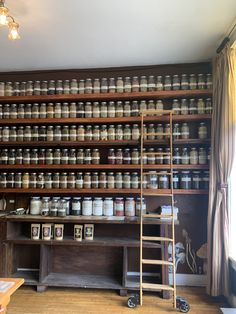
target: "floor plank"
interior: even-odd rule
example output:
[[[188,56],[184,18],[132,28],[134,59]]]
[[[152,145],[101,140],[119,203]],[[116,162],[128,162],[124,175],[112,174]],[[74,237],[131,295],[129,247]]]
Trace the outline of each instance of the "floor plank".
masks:
[[[158,297],[154,294],[150,294],[146,293],[144,296],[144,303],[142,307],[138,307],[134,310],[128,309],[126,305],[127,297],[120,297],[117,292],[105,290],[91,290],[81,289],[59,288],[49,288],[45,293],[37,293],[33,287],[21,287],[12,297],[8,309],[8,314],[64,314],[62,313],[71,314],[111,314],[132,314],[132,310],[137,314],[151,314],[156,313],[161,314],[175,312],[172,308],[171,300],[164,300]],[[202,288],[178,288],[178,294],[187,299],[191,307],[190,314],[198,314],[202,313],[207,314],[220,313],[220,307],[224,307],[223,303],[209,297],[205,294],[205,290]]]

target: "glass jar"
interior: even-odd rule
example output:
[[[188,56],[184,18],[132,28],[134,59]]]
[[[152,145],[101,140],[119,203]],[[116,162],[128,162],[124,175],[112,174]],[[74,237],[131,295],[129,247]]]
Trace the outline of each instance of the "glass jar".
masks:
[[[198,74],[198,89],[205,89],[205,79],[203,74]]]
[[[117,197],[116,199],[115,197],[114,206],[114,215],[117,216],[124,216],[124,199],[119,197]]]
[[[130,149],[128,148],[124,150],[123,157],[123,163],[127,165],[130,164],[131,164],[131,158]]]
[[[38,155],[39,163],[40,165],[44,165],[45,163],[45,149],[40,149]]]
[[[84,118],[85,114],[85,107],[83,102],[79,102],[77,108],[77,117],[80,118]]]
[[[206,114],[212,114],[212,103],[211,98],[207,98],[206,100],[205,111]]]
[[[127,124],[124,126],[123,135],[123,139],[127,141],[131,140],[132,137],[130,136],[132,136],[131,129],[129,124]]]
[[[54,133],[53,126],[48,126],[47,129],[46,140],[49,141],[53,141],[54,139]]]
[[[85,172],[83,179],[83,188],[86,189],[90,189],[91,187],[91,173],[89,172]]]
[[[9,119],[10,117],[10,105],[9,104],[5,104],[3,107],[3,119]]]
[[[114,165],[116,162],[115,153],[114,149],[109,149],[108,156],[108,164]]]
[[[197,113],[200,114],[204,114],[205,112],[205,104],[202,98],[200,98],[199,100],[198,98],[197,105]]]
[[[50,203],[50,198],[48,197],[43,197],[41,203],[41,215],[44,216],[49,216],[50,210],[50,206],[49,201]]]
[[[138,101],[132,101],[131,106],[131,116],[136,117],[140,116],[139,115],[139,106]]]
[[[108,117],[111,117],[109,118],[114,117],[115,117],[115,105],[114,101],[109,101],[108,106]]]
[[[92,203],[92,214],[95,216],[102,216],[103,214],[103,201],[101,197],[95,197]]]
[[[64,172],[60,174],[59,188],[62,189],[66,189],[68,186],[67,178],[67,174],[68,173]]]
[[[128,197],[130,198],[126,198],[125,203],[125,216],[132,217],[136,216],[135,215],[135,202],[133,197]]]
[[[189,127],[187,123],[183,123],[181,127],[181,138],[184,139],[189,139],[190,134]]]
[[[189,164],[190,158],[190,157],[189,153],[188,148],[183,148],[182,150],[182,154],[181,158],[182,164],[186,165]]]
[[[197,165],[198,163],[199,158],[197,149],[193,147],[192,147],[190,151],[190,164],[193,165]]]
[[[23,154],[23,164],[25,165],[29,165],[30,163],[30,149],[24,149]]]
[[[116,91],[115,79],[113,78],[109,78],[109,84],[108,89],[109,93],[115,93]]]
[[[54,118],[54,104],[52,103],[48,103],[46,109],[46,118]]]
[[[97,78],[95,78],[93,84],[93,92],[96,93],[100,93],[100,80]]]
[[[39,117],[39,105],[38,103],[34,103],[32,106],[31,115],[32,119],[38,119]]]
[[[84,173],[80,172],[76,174],[76,189],[82,189],[84,185],[84,181],[83,174]]]
[[[179,115],[181,113],[180,104],[178,99],[174,99],[172,105],[173,114],[175,115]]]
[[[159,91],[163,90],[162,76],[157,76],[156,85],[156,90]]]
[[[61,164],[63,165],[68,164],[69,157],[68,156],[68,149],[62,149],[61,158]]]
[[[138,174],[137,172],[133,172],[131,175],[131,189],[138,189],[139,187],[139,179]]]
[[[24,130],[24,141],[27,142],[31,141],[31,126],[26,126]]]
[[[78,149],[76,159],[77,157],[77,164],[84,164],[84,150],[82,149]]]
[[[183,189],[191,189],[191,180],[190,171],[183,171],[181,172],[180,181],[180,188]]]
[[[197,89],[197,82],[196,75],[194,74],[190,74],[189,82],[189,86],[190,90],[194,90]]]
[[[134,92],[139,92],[139,80],[137,76],[135,76],[133,77],[132,78],[131,91]]]
[[[125,77],[124,86],[124,91],[127,92],[131,92],[132,88],[131,84],[131,80],[130,77]]]
[[[30,204],[30,215],[40,215],[41,213],[42,202],[40,198],[41,197],[31,197]]]
[[[24,118],[29,119],[33,118],[32,117],[32,108],[31,104],[27,104],[25,105]]]
[[[16,119],[17,117],[17,105],[15,104],[11,104],[9,111],[9,118],[12,119]]]
[[[91,163],[94,164],[100,164],[100,153],[98,149],[93,149],[91,156]]]
[[[181,157],[180,153],[180,149],[178,148],[174,148],[173,157],[173,164],[179,165],[181,162],[182,157]]]
[[[124,83],[122,77],[118,77],[116,81],[116,92],[119,93],[123,93],[124,91]]]
[[[76,118],[77,116],[77,106],[75,102],[73,102],[69,104],[69,118]]]
[[[141,113],[143,111],[147,110],[147,104],[146,100],[141,100],[139,106],[139,113]]]
[[[190,100],[189,105],[189,114],[197,114],[198,108],[197,107],[197,103],[196,105],[195,99],[190,99],[189,102]]]
[[[24,110],[25,112],[24,108],[24,104],[19,104],[18,107],[17,114],[17,118],[20,119],[24,119],[25,115],[24,117]]]
[[[4,95],[7,96],[13,96],[13,89],[12,82],[6,82],[5,85],[5,90]]]
[[[48,94],[50,95],[54,95],[56,91],[56,87],[55,82],[54,80],[50,80],[48,84]]]
[[[165,75],[164,82],[164,90],[171,90],[172,88],[171,79],[170,75]]]
[[[0,173],[0,188],[7,188],[7,174],[5,173]]]
[[[31,81],[27,81],[26,84],[26,94],[27,96],[32,95],[33,95],[33,82]]]
[[[44,185],[45,189],[52,189],[52,173],[47,173],[45,174],[45,178]]]
[[[15,164],[20,165],[23,163],[23,158],[22,149],[17,149],[16,152],[15,160]]]
[[[205,148],[201,147],[199,148],[199,152],[198,156],[199,158],[198,162],[200,165],[204,165],[207,164],[207,156]]]
[[[131,187],[131,179],[130,172],[124,172],[123,179],[123,188],[126,189],[130,189]]]
[[[143,92],[147,92],[148,88],[148,86],[147,77],[145,76],[141,76],[140,81],[140,91]]]
[[[101,128],[100,135],[100,139],[103,141],[107,141],[108,140],[108,136],[107,127],[106,125],[102,125]]]
[[[77,164],[76,163],[76,151],[75,149],[71,149],[69,150],[68,159],[68,164],[73,165]]]
[[[59,189],[60,185],[60,174],[57,172],[53,173],[52,181],[53,179],[52,185],[53,189]]]
[[[179,172],[177,171],[173,171],[173,181],[172,179],[173,185],[173,189],[179,189],[180,187],[179,176]]]
[[[3,165],[7,165],[8,163],[8,150],[7,149],[3,149],[1,152],[1,159],[0,157],[1,161],[2,166]]]
[[[48,82],[46,81],[42,81],[41,84],[41,95],[47,95],[48,93]]]
[[[91,94],[93,91],[92,81],[91,78],[87,78],[85,81],[85,93],[87,94]]]
[[[46,108],[46,104],[45,103],[41,103],[39,109],[39,118],[41,119],[45,119],[47,115]]]
[[[108,135],[108,140],[110,141],[115,140],[115,129],[114,125],[109,125],[108,129],[107,133],[108,131],[107,137]]]
[[[201,184],[202,182],[201,188],[204,189],[209,189],[209,171],[204,171],[202,177]]]
[[[101,81],[101,93],[107,93],[108,91],[108,85],[107,78],[102,78]]]
[[[100,107],[98,102],[93,102],[92,111],[92,117],[95,118],[99,118],[100,116]]]
[[[85,82],[82,78],[81,80],[79,80],[78,90],[79,94],[84,94],[85,92]]]
[[[207,133],[207,127],[205,123],[206,122],[201,122],[198,128],[198,138],[201,139],[207,139],[208,134]]]
[[[97,172],[93,172],[91,178],[91,188],[94,189],[98,189],[99,187],[99,177]]]
[[[180,131],[179,123],[175,123],[173,126],[173,139],[175,140],[180,139],[181,132]]]
[[[64,94],[63,93],[63,84],[62,80],[57,80],[56,83],[55,93],[58,95]]]
[[[123,179],[122,174],[121,172],[117,172],[115,175],[115,188],[118,189],[122,189],[123,185]]]
[[[193,171],[192,174],[192,188],[195,189],[200,189],[201,178],[200,175],[200,171]]]
[[[18,142],[22,142],[24,139],[24,127],[23,126],[19,126],[17,130],[17,140]],[[3,131],[2,133],[2,142],[3,140]]]
[[[69,104],[67,102],[63,102],[65,103],[62,103],[61,108],[61,117],[64,118],[69,118]]]
[[[131,106],[130,101],[125,101],[124,106],[124,111],[123,109],[124,117],[130,117],[131,115]]]
[[[109,116],[108,115],[107,103],[103,101],[104,102],[101,102],[100,110],[100,114],[101,118],[105,118]]]
[[[158,135],[154,136],[156,135],[150,135],[149,134],[148,139],[150,139],[154,140],[156,136],[157,141],[158,140],[162,140],[164,137],[163,132],[164,134],[164,129],[162,124],[157,124],[156,130],[156,134]],[[155,128],[152,128],[151,126],[150,130],[154,130],[151,132],[149,132],[149,127],[148,129],[148,133],[155,133]]]
[[[114,208],[113,210],[114,205],[113,203],[113,199],[109,197],[106,197],[104,200],[103,209],[104,207],[104,216],[113,216]]]
[[[133,124],[132,129],[132,140],[137,141],[139,140],[140,136],[140,132],[139,125],[137,124]]]
[[[60,197],[53,197],[51,202],[49,215],[53,217],[56,217],[57,215],[58,209],[59,207]]]
[[[37,188],[37,174],[35,173],[31,173],[29,179],[29,188],[33,189],[36,188]]]
[[[116,117],[123,117],[123,105],[122,101],[117,101],[116,105],[115,114]]]
[[[116,135],[115,139],[120,141],[123,140],[123,129],[122,125],[118,124],[120,125],[117,125],[115,129]]]
[[[166,164],[170,164],[171,159],[170,156],[170,148],[165,148],[165,151],[163,155],[163,163]]]
[[[69,140],[73,142],[76,142],[77,138],[77,126],[75,125],[71,125],[69,131]]]
[[[168,123],[166,123],[164,129],[164,139],[168,139],[170,136],[170,124]]]
[[[175,90],[180,90],[180,80],[179,75],[173,75],[172,89]]]
[[[17,131],[16,126],[12,126],[11,128],[10,126],[9,135],[9,141],[15,142],[17,139]]]
[[[62,133],[61,126],[56,125],[54,128],[54,141],[59,141],[57,142],[61,141],[62,137]]]
[[[92,157],[91,156],[91,149],[85,149],[84,160],[84,164],[91,164]]]
[[[73,172],[69,172],[67,180],[67,188],[70,189],[75,189],[75,182],[76,178],[75,177],[75,173]]]
[[[181,90],[185,90],[189,89],[189,83],[188,79],[187,74],[182,74],[181,77]]]
[[[159,172],[159,189],[168,189],[170,188],[169,179],[167,172],[168,171],[161,171],[163,172]]]
[[[77,134],[77,140],[80,141],[84,141],[85,139],[85,130],[83,125],[79,125],[78,127]]]
[[[20,85],[20,96],[25,96],[26,94],[26,82],[21,82]]]
[[[149,171],[148,175],[147,188],[150,189],[158,189],[158,179],[157,172],[155,171]]]
[[[0,96],[4,96],[5,94],[5,83],[4,82],[0,82]]]
[[[69,141],[69,126],[64,125],[63,127],[62,125],[62,141]]]
[[[46,141],[46,126],[40,126],[39,129],[39,141]]]
[[[146,202],[144,198],[143,197],[141,202],[141,198],[137,198],[135,208],[136,208],[135,212],[136,216],[140,217],[141,213],[144,214],[146,214]]]
[[[24,189],[28,189],[29,187],[29,173],[27,172],[25,173],[23,173],[22,180],[22,188]]]
[[[7,176],[7,188],[14,188],[14,173],[8,173]]]
[[[71,211],[71,215],[73,215],[77,216],[81,215],[81,197],[73,197],[72,200]]]
[[[155,129],[154,124],[150,123],[152,124],[149,124],[147,130],[147,135],[148,133],[147,138],[149,140],[154,140],[155,138],[155,137],[154,133],[159,133],[158,128],[159,125],[160,127],[160,124],[157,125],[157,131],[155,132]]]
[[[30,163],[36,165],[38,164],[38,150],[36,149],[32,149],[32,151],[30,153]]]
[[[134,165],[138,165],[140,161],[140,156],[139,152],[137,148],[133,148],[131,154],[131,163]]]
[[[206,88],[208,89],[212,89],[212,74],[208,73],[206,77]]]
[[[77,94],[78,92],[78,84],[77,79],[72,79],[70,83],[70,93],[73,94]]]
[[[115,155],[115,160],[116,164],[120,164],[119,165],[123,164],[123,153],[122,149],[117,149]]]
[[[151,76],[148,76],[148,91],[155,91],[156,89],[155,79],[153,75],[149,75]]]
[[[58,165],[61,163],[61,153],[60,149],[55,149],[53,153],[53,164]]]
[[[115,187],[115,180],[114,173],[112,172],[108,172],[107,179],[107,188],[110,189],[114,189]]]
[[[188,104],[187,99],[182,99],[181,102],[181,108],[180,113],[183,115],[188,115],[189,113]]]
[[[36,185],[38,189],[43,189],[45,184],[45,177],[44,173],[38,173],[37,178],[37,185]]]
[[[152,165],[156,164],[155,163],[155,155],[154,148],[149,148],[148,151],[147,160],[147,164]]]
[[[101,172],[99,176],[99,188],[102,189],[106,189],[107,187],[107,177],[105,172]]]

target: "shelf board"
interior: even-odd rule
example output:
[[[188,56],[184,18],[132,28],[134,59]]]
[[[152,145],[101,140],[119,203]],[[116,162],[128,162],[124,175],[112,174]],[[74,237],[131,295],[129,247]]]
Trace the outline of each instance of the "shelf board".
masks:
[[[7,188],[3,189],[0,189],[0,193],[8,194],[9,193],[14,194],[12,193],[23,194],[51,194],[66,195],[70,195],[77,194],[75,195],[86,194],[108,194],[139,195],[140,193],[140,189],[31,189],[11,188]],[[158,196],[158,194],[170,194],[172,190],[168,189],[144,189],[143,191],[144,195],[147,194],[151,196]],[[208,190],[193,190],[175,189],[173,194],[208,194]]]
[[[111,216],[77,216],[55,217],[47,217],[39,215],[9,215],[2,218],[7,221],[14,222],[27,222],[38,223],[42,222],[53,223],[70,223],[72,224],[81,223],[110,224],[140,224],[140,217],[129,217],[121,216],[123,217]],[[165,220],[155,219],[149,218],[144,220],[144,224],[156,224],[158,225],[163,224],[167,224],[167,225],[171,224],[171,221]],[[178,224],[178,221],[175,222]]]
[[[95,141],[97,142],[91,141],[53,141],[49,142],[47,141],[21,142],[13,141],[15,142],[10,141],[6,142],[0,142],[0,147],[57,147],[68,147],[72,148],[75,147],[79,147],[102,146],[100,147],[107,146],[136,146],[140,145],[140,141],[132,140],[128,141],[122,140],[115,140],[111,141]],[[198,139],[180,139],[172,141],[174,145],[185,145],[194,144],[199,145],[210,144],[210,139],[204,139],[206,140]],[[167,140],[144,140],[144,145],[153,146],[161,145],[165,145],[169,144]]]
[[[11,275],[12,278],[24,278],[25,280],[24,285],[37,285],[39,282],[39,271],[33,270],[22,270],[20,269]]]
[[[141,123],[141,117],[126,117],[104,118],[55,118],[33,119],[0,119],[0,125],[48,125],[48,124],[52,125],[57,124],[55,125],[70,124],[106,124],[113,123],[111,124],[122,123]],[[173,121],[191,121],[208,120],[212,119],[210,114],[196,114],[194,115],[173,115]],[[154,116],[156,117],[150,116],[144,117],[145,122],[169,122],[169,116],[164,115],[162,116]]]
[[[72,236],[70,237],[64,237],[63,241],[51,240],[48,241],[44,240],[33,240],[27,237],[23,236],[20,236],[16,238],[10,238],[5,241],[16,244],[33,245],[41,245],[41,244],[53,246],[55,245],[58,246],[95,246],[104,247],[102,246],[109,247],[139,247],[140,243],[139,239],[135,239],[122,237],[94,237],[94,240],[89,240],[75,241]],[[143,247],[150,248],[161,248],[162,246],[161,244],[149,241],[145,241],[143,244]]]
[[[104,275],[81,275],[77,273],[55,273],[51,272],[53,273],[49,273],[49,275],[45,277],[41,284],[45,285],[46,286],[55,286],[72,287],[91,288],[112,289],[120,289],[122,288],[121,279],[121,275],[120,277],[113,275],[106,276]]]
[[[63,171],[67,170],[97,170],[101,169],[102,170],[106,169],[111,170],[134,170],[139,171],[140,169],[140,165],[125,165],[127,164],[117,165],[102,164],[96,165],[92,164],[88,165],[82,164],[78,164],[74,165],[0,165],[0,170],[10,169],[11,170],[62,170],[63,167]],[[173,169],[184,170],[184,169],[203,170],[207,170],[209,169],[209,165],[173,165]],[[144,164],[143,169],[162,170],[168,170],[170,169],[170,165],[164,164],[166,165],[160,165],[156,164],[158,165],[145,165]]]
[[[212,97],[212,90],[181,90],[173,91],[175,90],[167,91],[141,92],[121,93],[105,93],[83,94],[73,94],[65,95],[66,94],[58,95],[42,95],[36,96],[38,95],[28,96],[0,96],[0,103],[29,103],[34,102],[38,103],[43,102],[48,102],[53,101],[51,102],[78,101],[89,101],[112,100],[124,100],[155,99],[162,99],[171,98],[188,97],[186,98],[195,97]]]
[[[140,284],[140,276],[136,275],[127,275],[126,278],[126,283],[125,287],[128,289],[137,290],[141,289],[139,288]],[[158,273],[153,274],[153,277],[152,275],[148,276],[143,275],[143,282],[158,284],[162,283],[160,279],[161,277],[160,273],[156,272]],[[150,289],[142,289],[145,291],[150,291]]]

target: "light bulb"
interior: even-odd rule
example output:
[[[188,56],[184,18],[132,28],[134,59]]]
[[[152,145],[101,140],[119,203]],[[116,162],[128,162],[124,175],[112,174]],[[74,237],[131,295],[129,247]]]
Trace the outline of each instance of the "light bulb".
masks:
[[[9,22],[8,25],[9,29],[9,33],[8,38],[12,40],[20,39],[19,32],[18,33],[19,24],[15,22]]]
[[[3,26],[8,24],[7,17],[9,10],[9,9],[3,6],[2,8],[0,5],[0,25],[4,25]]]

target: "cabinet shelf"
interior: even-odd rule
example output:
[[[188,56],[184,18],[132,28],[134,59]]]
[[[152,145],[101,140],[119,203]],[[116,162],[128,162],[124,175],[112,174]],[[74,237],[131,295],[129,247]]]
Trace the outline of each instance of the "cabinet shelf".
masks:
[[[10,142],[12,141],[4,142],[0,142],[0,147],[56,147],[71,147],[69,148],[79,147],[102,146],[100,147],[109,146],[135,146],[139,145],[139,141],[133,140],[128,141],[122,140],[114,140],[112,141],[84,141],[59,141],[55,142],[55,141],[48,142],[44,141],[26,142],[16,142],[18,141]],[[185,145],[194,144],[199,145],[210,144],[210,139],[204,139],[206,140],[198,139],[180,139],[172,141],[174,145]],[[148,146],[152,145],[167,145],[169,141],[165,140],[145,140],[143,144]]]
[[[46,245],[53,246],[51,245],[64,246],[96,246],[103,247],[101,246],[116,247],[139,247],[140,243],[139,239],[135,239],[122,237],[94,237],[94,240],[90,241],[88,240],[76,241],[71,237],[64,237],[63,241],[51,240],[47,241],[43,240],[33,240],[24,236],[20,236],[16,238],[10,238],[6,240],[6,242],[15,243],[13,244],[32,245],[42,245],[40,244]],[[158,243],[145,241],[146,242],[142,245],[147,248],[162,248],[161,244]]]
[[[0,189],[0,193],[7,194],[7,193],[12,194],[16,193],[21,194],[48,194],[67,195],[94,194],[108,194],[135,195],[140,195],[140,189],[32,189],[10,188],[6,188],[4,189]],[[201,190],[203,189],[196,190],[192,189],[188,190],[180,189],[175,189],[173,194],[208,194],[208,190]],[[143,189],[144,195],[154,196],[158,196],[158,194],[167,194],[167,195],[171,193],[171,189],[159,189],[155,190],[145,189],[144,191]]]
[[[116,117],[114,118],[56,118],[34,119],[0,119],[0,125],[43,125],[48,124],[52,125],[73,124],[108,124],[113,123],[111,124],[122,123],[141,123],[141,117]],[[208,114],[197,114],[195,115],[173,115],[173,121],[193,121],[210,120],[212,115]],[[145,122],[169,122],[169,116],[159,116],[151,117],[153,116],[148,116],[144,118]]]
[[[91,164],[87,165],[83,164],[78,164],[74,165],[0,165],[0,171],[3,170],[8,170],[6,169],[15,170],[51,170],[62,170],[88,170],[88,168],[92,170],[134,170],[139,171],[140,169],[140,165],[123,165],[125,164],[119,165],[101,164],[97,165]],[[182,165],[173,165],[173,169],[183,170],[187,169],[200,170],[207,170],[209,169],[209,165],[184,165],[180,164]],[[160,165],[156,164],[158,165],[145,165],[144,164],[143,169],[156,170],[168,170],[170,169],[170,165]]]
[[[53,101],[51,102],[69,101],[73,102],[74,101],[82,101],[119,100],[128,100],[151,99],[160,99],[184,97],[190,98],[191,97],[212,97],[212,90],[181,90],[173,91],[175,90],[167,91],[141,92],[121,93],[105,93],[83,94],[73,94],[65,95],[66,94],[58,95],[44,95],[22,96],[0,96],[0,103],[19,103],[44,102],[48,102]]]

